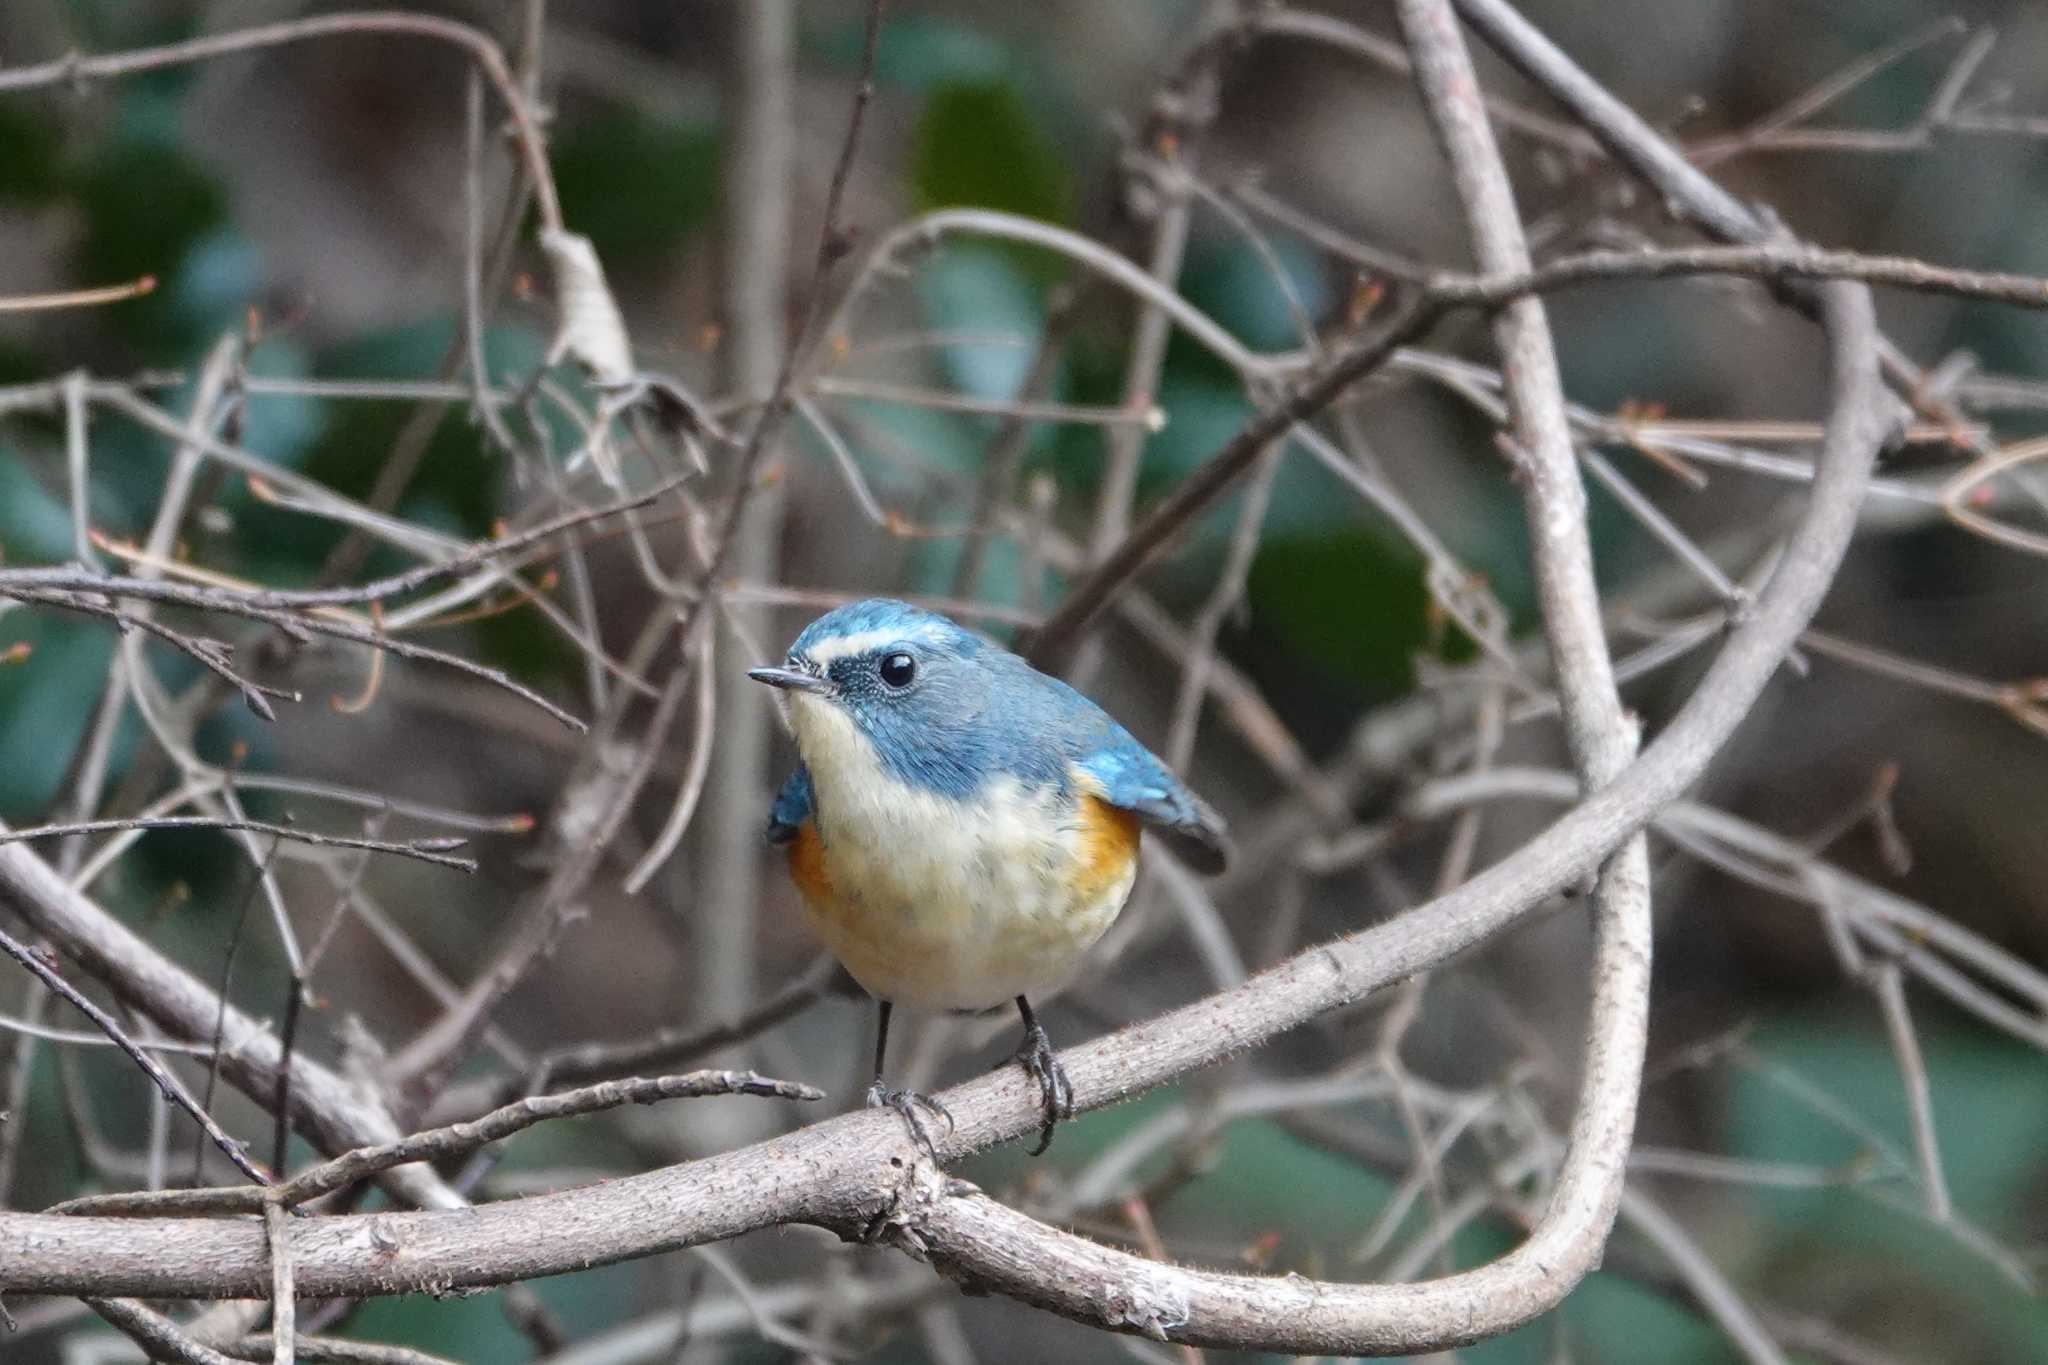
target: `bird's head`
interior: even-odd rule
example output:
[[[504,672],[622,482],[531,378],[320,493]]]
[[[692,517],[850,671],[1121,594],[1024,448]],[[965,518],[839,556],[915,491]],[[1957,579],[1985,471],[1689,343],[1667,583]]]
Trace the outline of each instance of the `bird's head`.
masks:
[[[750,669],[749,677],[790,693],[792,726],[813,770],[879,762],[890,774],[925,789],[971,791],[992,769],[1005,768],[1022,746],[1024,716],[1005,706],[1005,694],[1017,691],[1014,657],[942,616],[891,599],[868,599],[835,609],[811,623],[796,639],[781,666]]]

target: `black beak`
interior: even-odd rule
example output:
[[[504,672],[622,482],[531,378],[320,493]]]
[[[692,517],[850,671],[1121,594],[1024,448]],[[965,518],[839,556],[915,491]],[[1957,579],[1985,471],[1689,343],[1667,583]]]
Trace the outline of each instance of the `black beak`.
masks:
[[[749,670],[747,675],[750,679],[784,690],[824,695],[832,690],[830,683],[823,678],[809,673],[777,667],[757,667]]]

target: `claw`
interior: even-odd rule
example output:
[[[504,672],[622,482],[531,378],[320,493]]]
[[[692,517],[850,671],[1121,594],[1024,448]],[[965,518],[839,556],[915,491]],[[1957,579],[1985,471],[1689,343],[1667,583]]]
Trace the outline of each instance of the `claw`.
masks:
[[[1056,1125],[1074,1116],[1074,1103],[1071,1085],[1046,1032],[1033,1021],[1028,1027],[1015,1059],[1039,1084],[1045,1116],[1038,1144],[1029,1154],[1035,1156],[1049,1149]]]
[[[923,1116],[928,1113],[944,1121],[948,1134],[955,1128],[953,1116],[944,1104],[935,1098],[915,1091],[889,1088],[878,1079],[867,1092],[866,1101],[869,1108],[890,1108],[903,1120],[913,1140],[936,1165],[939,1161],[939,1153]]]

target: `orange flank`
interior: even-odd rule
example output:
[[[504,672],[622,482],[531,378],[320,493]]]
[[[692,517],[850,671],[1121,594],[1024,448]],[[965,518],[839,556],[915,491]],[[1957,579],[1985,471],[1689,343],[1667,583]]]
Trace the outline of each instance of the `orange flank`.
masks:
[[[1090,904],[1128,877],[1139,848],[1141,825],[1138,815],[1088,793],[1080,796],[1081,830],[1080,862],[1074,887],[1077,904]]]
[[[791,878],[808,904],[822,909],[832,904],[832,891],[830,879],[826,870],[824,845],[814,820],[807,820],[798,827],[795,839],[790,843],[788,856]]]

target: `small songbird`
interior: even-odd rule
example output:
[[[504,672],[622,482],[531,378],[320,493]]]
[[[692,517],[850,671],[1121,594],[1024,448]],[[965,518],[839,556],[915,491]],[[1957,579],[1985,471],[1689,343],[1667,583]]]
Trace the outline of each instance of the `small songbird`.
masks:
[[[932,1146],[919,1110],[951,1118],[929,1097],[887,1086],[883,1066],[892,1007],[978,1012],[1014,1000],[1026,1032],[1016,1058],[1039,1085],[1046,1116],[1037,1151],[1045,1150],[1057,1122],[1073,1115],[1070,1084],[1029,1000],[1062,986],[1122,908],[1135,881],[1141,825],[1151,825],[1186,865],[1208,875],[1222,871],[1229,855],[1222,820],[1117,722],[1071,687],[942,616],[893,600],[871,598],[830,611],[799,634],[782,666],[752,669],[750,678],[786,691],[801,762],[773,804],[769,841],[786,846],[792,877],[826,944],[881,1008],[869,1105],[894,1108],[927,1150]]]

